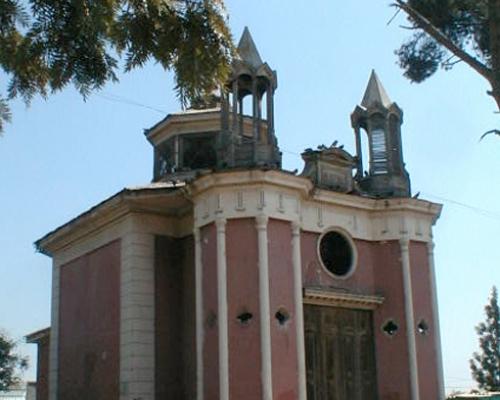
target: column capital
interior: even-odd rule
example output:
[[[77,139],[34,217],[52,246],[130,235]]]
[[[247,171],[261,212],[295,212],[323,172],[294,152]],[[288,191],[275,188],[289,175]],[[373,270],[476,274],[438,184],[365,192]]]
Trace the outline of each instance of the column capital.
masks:
[[[428,254],[430,255],[434,254],[435,243],[432,240],[428,242],[427,243]]]
[[[195,242],[199,242],[201,239],[201,229],[198,227],[197,227],[193,229],[193,234],[195,241]]]
[[[268,215],[264,214],[259,214],[255,217],[257,230],[266,230],[267,228],[268,223],[269,219]]]
[[[217,217],[215,220],[216,229],[218,233],[226,232],[225,231],[225,229],[227,221],[226,218],[221,217]]]
[[[405,235],[399,239],[400,246],[403,252],[404,251],[408,251],[409,249],[409,241],[410,243],[409,237]]]
[[[291,222],[292,232],[292,236],[299,236],[301,231],[301,224],[300,222],[295,220]]]

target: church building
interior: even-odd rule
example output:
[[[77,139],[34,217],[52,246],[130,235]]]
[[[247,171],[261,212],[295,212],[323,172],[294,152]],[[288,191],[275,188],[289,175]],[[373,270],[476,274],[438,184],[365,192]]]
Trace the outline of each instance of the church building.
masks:
[[[303,151],[304,168],[300,173],[283,170],[274,121],[274,95],[278,85],[276,72],[261,58],[249,32],[245,28],[228,82],[214,98],[185,111],[171,114],[144,132],[153,150],[153,180],[143,186],[124,189],[36,241],[37,250],[53,259],[50,328],[29,336],[30,341],[39,344],[39,400],[444,400],[444,394],[433,254],[432,228],[441,213],[441,205],[411,196],[410,179],[403,160],[402,134],[403,112],[389,97],[373,71],[363,98],[350,116],[357,152],[353,156],[336,143]]]

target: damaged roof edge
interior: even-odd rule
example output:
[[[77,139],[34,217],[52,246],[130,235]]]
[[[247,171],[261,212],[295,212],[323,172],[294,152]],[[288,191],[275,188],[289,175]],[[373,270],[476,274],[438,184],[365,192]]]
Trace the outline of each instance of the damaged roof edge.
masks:
[[[159,121],[149,128],[145,128],[143,131],[144,135],[147,137],[153,132],[163,125],[168,121],[173,118],[180,116],[189,115],[198,115],[209,114],[220,113],[220,107],[214,107],[216,108],[200,109],[190,109],[179,112],[170,113],[163,118],[163,119]]]
[[[42,339],[50,335],[50,332],[51,328],[49,327],[45,327],[47,328],[44,328],[29,334],[25,336],[25,339],[26,343],[37,343]]]
[[[55,238],[55,236],[61,233],[65,230],[69,230],[76,222],[89,217],[98,210],[101,211],[105,208],[109,208],[117,206],[125,200],[127,196],[142,194],[150,192],[156,192],[160,193],[177,191],[180,188],[185,186],[184,183],[174,184],[166,182],[154,183],[148,185],[123,189],[115,194],[109,197],[60,226],[51,231],[36,241],[34,243],[35,250],[40,253],[49,256],[53,256],[47,248],[48,243]]]

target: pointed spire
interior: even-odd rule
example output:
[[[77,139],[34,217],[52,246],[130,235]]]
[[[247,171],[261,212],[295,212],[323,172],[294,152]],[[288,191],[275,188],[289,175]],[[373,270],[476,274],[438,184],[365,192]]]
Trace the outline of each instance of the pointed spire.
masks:
[[[263,63],[249,30],[248,27],[245,27],[242,36],[238,45],[238,53],[242,61],[247,64],[254,68],[260,67]]]
[[[364,108],[369,108],[377,103],[382,105],[387,108],[391,107],[392,102],[386,92],[382,84],[375,71],[373,69],[361,104]]]

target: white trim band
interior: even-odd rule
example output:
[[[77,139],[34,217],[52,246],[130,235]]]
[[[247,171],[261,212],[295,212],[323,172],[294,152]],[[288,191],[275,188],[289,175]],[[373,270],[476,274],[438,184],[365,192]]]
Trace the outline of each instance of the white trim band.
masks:
[[[297,348],[298,378],[298,400],[307,400],[306,374],[305,353],[304,323],[303,318],[302,282],[301,255],[300,224],[295,221],[292,224],[292,258],[294,282],[294,295],[295,317]]]
[[[415,332],[414,313],[410,261],[409,248],[409,239],[405,237],[399,240],[400,245],[402,265],[403,279],[404,289],[405,307],[408,348],[409,360],[410,378],[411,400],[420,400],[419,392],[418,367]]]
[[[228,315],[227,292],[227,271],[226,248],[226,219],[218,217],[215,221],[216,226],[217,244],[217,273],[218,295],[218,324],[219,330],[218,334],[219,358],[219,400],[229,400],[229,367],[228,344]]]
[[[132,400],[138,398],[142,400],[155,400],[155,331],[155,235],[148,233],[141,233],[136,230],[124,234],[121,241],[120,306],[120,400]]]
[[[51,325],[49,355],[49,365],[48,394],[49,400],[57,400],[58,388],[58,372],[59,356],[58,352],[59,344],[59,314],[60,292],[60,270],[61,266],[59,260],[54,259],[52,269],[52,284],[51,315]]]
[[[258,252],[259,274],[259,296],[261,323],[261,362],[262,396],[262,400],[272,400],[273,396],[272,387],[272,367],[271,344],[270,309],[269,284],[268,237],[267,227],[268,223],[268,215],[261,214],[256,217],[256,225],[258,236]]]
[[[439,394],[439,400],[444,400],[445,398],[444,380],[442,356],[441,341],[440,331],[439,314],[437,298],[437,290],[434,259],[434,242],[427,242],[428,257],[429,279],[430,285],[432,305],[434,335],[435,343],[435,349],[437,368],[437,374]]]
[[[384,303],[384,297],[376,295],[370,295],[351,293],[332,289],[308,287],[304,289],[304,304],[347,308],[361,310],[374,310]]]

